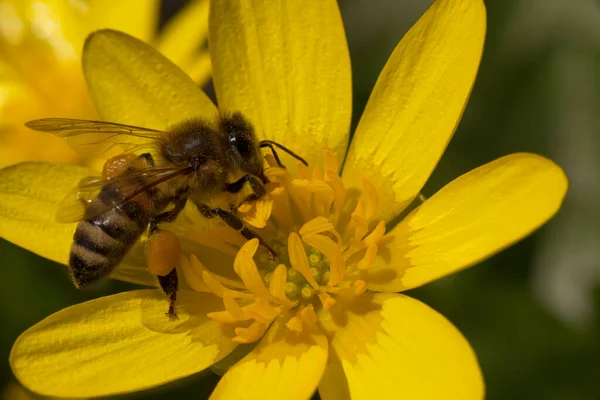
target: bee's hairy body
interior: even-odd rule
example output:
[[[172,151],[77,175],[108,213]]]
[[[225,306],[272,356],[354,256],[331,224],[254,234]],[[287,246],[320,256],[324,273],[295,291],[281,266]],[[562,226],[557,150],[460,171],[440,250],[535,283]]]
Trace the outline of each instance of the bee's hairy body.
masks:
[[[128,251],[146,230],[152,218],[161,213],[169,203],[169,199],[157,187],[145,191],[115,207],[108,208],[112,204],[122,202],[130,193],[121,192],[119,185],[115,183],[104,186],[101,190],[97,198],[93,199],[86,210],[87,217],[78,224],[74,236],[70,254],[69,265],[76,285],[85,286],[109,274],[122,260]],[[95,211],[99,207],[110,209],[96,216]],[[147,184],[140,179],[139,186]],[[141,178],[131,178],[137,180]]]
[[[75,218],[78,222],[70,252],[69,267],[76,286],[86,286],[110,274],[144,233],[149,232],[148,249],[148,270],[158,278],[159,286],[170,298],[169,315],[174,316],[174,305],[178,284],[176,267],[181,249],[175,236],[157,228],[161,223],[174,221],[190,199],[205,218],[219,218],[249,240],[255,238],[276,258],[275,252],[254,232],[246,227],[234,211],[240,203],[231,202],[225,209],[207,205],[219,194],[237,194],[248,184],[253,192],[242,200],[249,203],[265,195],[264,184],[269,183],[264,174],[261,148],[270,148],[278,164],[283,167],[275,150],[274,145],[306,164],[304,160],[282,145],[269,140],[257,141],[252,125],[238,112],[219,116],[214,124],[202,119],[186,120],[163,131],[109,122],[52,118],[30,121],[26,125],[32,129],[52,133],[60,137],[89,140],[87,144],[98,145],[106,151],[115,144],[132,146],[134,150],[153,148],[153,153],[147,152],[137,156],[132,152],[126,152],[109,160],[104,166],[103,179],[81,182],[77,189],[77,199],[85,204],[85,212]],[[72,216],[67,212],[63,222],[72,222]],[[162,257],[166,253],[170,253],[171,257]]]

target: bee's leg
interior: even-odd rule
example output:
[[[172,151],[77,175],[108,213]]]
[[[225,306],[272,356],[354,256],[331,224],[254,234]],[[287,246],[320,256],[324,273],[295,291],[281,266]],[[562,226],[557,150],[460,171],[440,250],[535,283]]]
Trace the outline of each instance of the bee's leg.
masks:
[[[169,298],[169,308],[166,314],[170,319],[177,319],[177,316],[175,312],[175,304],[177,296],[178,284],[178,277],[176,269],[172,269],[170,273],[164,276],[157,276],[160,287]]]
[[[196,205],[201,214],[205,217],[210,219],[213,218],[218,217],[232,228],[240,232],[245,239],[249,240],[254,238],[258,239],[260,244],[268,250],[273,260],[277,260],[278,258],[276,252],[264,241],[260,235],[246,227],[241,219],[231,212],[218,208],[212,208],[204,204],[197,204]]]
[[[246,197],[241,203],[249,203],[257,200],[261,198],[266,192],[263,184],[260,179],[255,176],[250,174],[246,174],[236,181],[231,183],[227,183],[225,187],[225,191],[232,193],[239,193],[242,189],[245,184],[248,183],[252,189],[253,193]]]
[[[158,224],[165,222],[171,222],[175,220],[179,214],[184,208],[187,202],[187,195],[183,193],[178,195],[172,200],[174,204],[173,208],[167,211],[157,215],[151,219],[149,227],[149,231],[151,235],[158,228]]]
[[[155,216],[151,221],[149,227],[149,241],[148,256],[152,257],[151,247],[153,244],[153,238],[157,240],[158,251],[164,253],[160,258],[153,257],[154,262],[148,261],[148,268],[152,273],[156,274],[161,288],[169,298],[169,308],[167,314],[171,319],[176,319],[175,308],[178,286],[178,279],[177,272],[175,267],[180,257],[181,249],[178,241],[172,233],[158,230],[158,224],[175,220],[178,215],[183,209],[187,202],[187,196],[181,194],[174,199],[174,207],[170,210]],[[165,234],[169,234],[174,240],[165,240]],[[159,271],[170,271],[169,273],[161,276]]]

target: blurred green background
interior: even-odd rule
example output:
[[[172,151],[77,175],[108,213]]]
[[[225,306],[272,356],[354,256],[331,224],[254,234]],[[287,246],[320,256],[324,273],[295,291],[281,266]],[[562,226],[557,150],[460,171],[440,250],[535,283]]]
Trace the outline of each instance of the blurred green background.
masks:
[[[469,340],[478,355],[485,378],[488,399],[524,399],[577,400],[600,399],[600,212],[598,207],[600,196],[600,67],[600,2],[592,0],[487,0],[488,31],[484,56],[476,84],[462,122],[442,160],[423,192],[427,196],[464,172],[508,153],[530,151],[550,157],[565,169],[570,179],[570,190],[561,212],[537,233],[478,266],[412,291],[411,295],[420,299],[449,318]],[[22,331],[52,313],[72,304],[130,288],[127,284],[106,280],[89,289],[75,290],[64,268],[0,240],[0,262],[2,270],[0,297],[0,355],[6,361],[13,342]],[[432,0],[342,0],[340,4],[347,32],[353,65],[355,119],[360,115],[379,72],[399,39],[430,4]],[[218,380],[217,376],[207,372],[160,388],[124,397],[145,399],[172,397],[206,398]],[[162,23],[186,1],[164,1],[161,13]],[[0,384],[4,388],[15,382],[7,361],[1,363]]]

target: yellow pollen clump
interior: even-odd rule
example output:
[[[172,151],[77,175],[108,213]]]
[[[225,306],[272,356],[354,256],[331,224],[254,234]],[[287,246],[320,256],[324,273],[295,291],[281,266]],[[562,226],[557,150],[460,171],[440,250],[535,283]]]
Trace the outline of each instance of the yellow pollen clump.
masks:
[[[366,286],[361,273],[371,267],[377,255],[378,245],[385,234],[385,223],[374,220],[378,203],[376,189],[367,179],[363,180],[364,188],[361,199],[350,200],[339,174],[339,163],[329,152],[325,152],[324,170],[298,165],[298,173],[295,177],[286,169],[280,168],[271,155],[266,155],[265,175],[271,180],[265,197],[252,205],[245,205],[237,210],[244,219],[278,255],[278,260],[273,260],[256,238],[245,242],[236,253],[233,268],[239,280],[230,279],[211,272],[194,256],[182,259],[182,267],[187,281],[193,289],[211,292],[223,300],[223,311],[209,313],[209,317],[222,323],[237,324],[233,340],[240,343],[249,343],[259,339],[274,319],[285,318],[287,329],[298,332],[317,323],[316,309],[328,309],[336,304],[336,298],[351,299],[365,292]]]

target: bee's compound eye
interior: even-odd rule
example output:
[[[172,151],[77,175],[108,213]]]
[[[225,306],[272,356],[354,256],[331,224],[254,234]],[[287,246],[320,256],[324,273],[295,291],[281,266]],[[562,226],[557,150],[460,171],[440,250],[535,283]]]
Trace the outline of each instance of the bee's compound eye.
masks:
[[[147,269],[154,275],[161,276],[165,276],[171,272],[180,261],[181,253],[181,246],[179,240],[176,235],[169,231],[159,229],[152,233],[148,241],[147,254]]]
[[[252,143],[246,135],[238,133],[234,133],[229,135],[229,142],[236,150],[242,157],[247,156],[250,152],[252,145]]]

